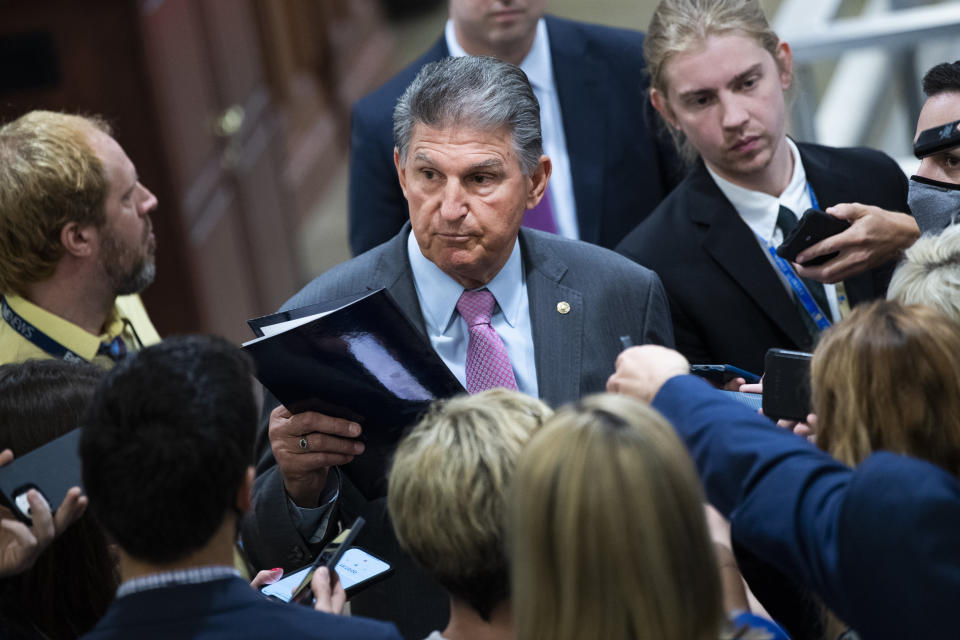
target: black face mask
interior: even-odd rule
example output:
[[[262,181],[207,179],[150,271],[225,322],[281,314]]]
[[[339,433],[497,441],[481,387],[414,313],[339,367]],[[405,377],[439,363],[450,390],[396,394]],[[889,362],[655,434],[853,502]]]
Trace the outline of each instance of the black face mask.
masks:
[[[908,205],[922,233],[928,232],[937,233],[946,227],[960,221],[960,184],[949,183],[934,180],[914,175],[910,179],[908,193]]]

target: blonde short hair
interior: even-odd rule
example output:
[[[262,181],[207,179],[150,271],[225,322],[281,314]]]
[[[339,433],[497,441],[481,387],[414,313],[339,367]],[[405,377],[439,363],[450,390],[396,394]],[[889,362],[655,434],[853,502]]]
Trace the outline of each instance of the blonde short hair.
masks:
[[[667,421],[650,407],[628,397],[608,394],[588,397],[575,406],[562,408],[531,441],[518,465],[511,496],[509,534],[514,616],[518,640],[579,640],[583,638],[689,640],[719,637],[725,624],[720,579],[704,515],[702,490],[687,451]]]
[[[811,365],[812,405],[817,417],[817,445],[848,465],[856,466],[878,449],[926,459],[960,478],[960,325],[933,308],[917,305],[905,306],[897,302],[882,300],[856,307],[849,317],[826,332],[815,350]]]
[[[506,556],[503,544],[503,527],[507,490],[522,448],[552,411],[544,402],[517,392],[496,389],[470,396],[462,396],[435,404],[428,413],[398,445],[389,477],[387,504],[397,538],[403,548],[453,596],[466,602],[486,620],[495,606],[509,600],[509,586]]]
[[[888,289],[887,298],[906,304],[918,304],[934,307],[960,324],[960,225],[951,225],[937,235],[925,234],[906,250],[903,262],[895,270]]]
[[[103,165],[89,141],[90,132],[97,129],[110,135],[110,128],[102,118],[72,115],[47,111],[32,111],[0,128],[0,292],[23,294],[28,284],[46,279],[51,275],[63,252],[60,236],[62,228],[69,222],[101,227],[105,218],[104,205],[109,186]]]

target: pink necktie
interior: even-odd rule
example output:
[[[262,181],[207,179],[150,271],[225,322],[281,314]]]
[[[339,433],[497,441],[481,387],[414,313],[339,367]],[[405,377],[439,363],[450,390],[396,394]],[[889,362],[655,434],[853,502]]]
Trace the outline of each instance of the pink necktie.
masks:
[[[472,394],[488,389],[501,387],[513,390],[518,390],[516,381],[505,345],[490,323],[495,304],[495,298],[487,289],[475,291],[464,290],[455,307],[469,326],[469,340],[466,359],[466,390]]]

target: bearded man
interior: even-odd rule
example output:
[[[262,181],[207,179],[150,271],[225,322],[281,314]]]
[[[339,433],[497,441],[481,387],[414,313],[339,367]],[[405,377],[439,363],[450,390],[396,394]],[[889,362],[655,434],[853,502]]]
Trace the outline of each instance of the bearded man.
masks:
[[[109,125],[100,118],[34,110],[0,128],[0,355],[0,364],[47,357],[87,361],[110,367],[129,352],[160,340],[137,294],[152,282],[155,272],[155,240],[149,215],[157,206],[157,198],[139,182],[135,166],[112,136]]]

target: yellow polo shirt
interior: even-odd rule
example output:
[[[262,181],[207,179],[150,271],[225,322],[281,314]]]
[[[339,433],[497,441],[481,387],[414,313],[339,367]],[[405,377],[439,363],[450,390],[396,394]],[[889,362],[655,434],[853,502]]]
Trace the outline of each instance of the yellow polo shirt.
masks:
[[[99,336],[91,334],[74,324],[33,304],[24,298],[14,295],[5,295],[7,303],[19,316],[57,342],[85,359],[106,368],[112,367],[114,361],[105,355],[96,355],[101,343],[111,341],[119,335],[124,341],[129,351],[160,342],[160,338],[137,294],[117,298],[110,316],[105,324],[106,330]],[[29,359],[44,359],[52,356],[27,339],[4,319],[0,318],[0,364],[16,363]]]

